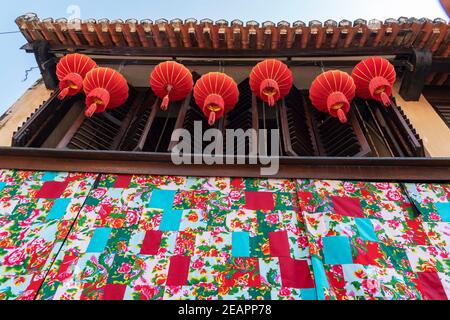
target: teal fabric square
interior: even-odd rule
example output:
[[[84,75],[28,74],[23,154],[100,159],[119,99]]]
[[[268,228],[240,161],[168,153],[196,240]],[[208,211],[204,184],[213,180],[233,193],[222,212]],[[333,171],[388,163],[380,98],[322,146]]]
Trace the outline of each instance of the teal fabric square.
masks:
[[[378,238],[377,237],[372,223],[370,219],[364,218],[356,218],[355,221],[356,224],[361,237],[363,240],[375,242],[379,242]]]
[[[450,222],[450,202],[444,202],[442,203],[435,203],[438,213],[441,218],[443,222]]]
[[[43,224],[43,227],[37,232],[36,237],[37,239],[41,239],[45,241],[46,242],[51,242],[55,241],[56,235],[58,232],[58,223],[50,223],[46,224]]]
[[[312,265],[314,276],[317,294],[317,299],[320,300],[325,300],[325,297],[324,290],[329,288],[329,285],[325,271],[324,266],[322,262],[319,258],[313,256],[312,259]]]
[[[163,214],[159,229],[161,231],[179,231],[181,223],[182,217],[182,212],[184,211],[178,210],[165,210]]]
[[[2,191],[6,186],[6,182],[0,182],[0,191]]]
[[[310,300],[308,301],[314,300],[312,301],[318,300],[317,298],[317,294],[316,289],[312,288],[308,288],[310,289],[301,289],[301,296],[302,300]]]
[[[114,188],[112,187],[108,189],[107,192],[105,196],[110,197],[114,199],[119,199],[121,198],[124,191],[124,189],[120,188]]]
[[[247,232],[233,232],[232,237],[232,256],[235,257],[249,257],[250,255],[250,240],[249,233]]]
[[[63,218],[67,211],[67,207],[68,207],[71,201],[71,199],[59,198],[61,199],[56,199],[46,219],[47,221],[52,220],[59,220]]]
[[[55,179],[59,174],[60,173],[54,172],[45,172],[41,180],[43,182],[54,181]]]
[[[151,196],[150,205],[149,203],[150,208],[158,209],[171,210],[173,209],[173,205],[175,197],[177,191],[173,190],[153,190]]]
[[[335,236],[333,237],[327,237],[323,238],[323,248],[325,263],[333,265],[338,264],[351,264],[353,263],[349,238],[344,236]]]
[[[105,249],[109,239],[112,229],[110,228],[99,228],[95,230],[88,247],[86,252],[89,253],[102,253]]]

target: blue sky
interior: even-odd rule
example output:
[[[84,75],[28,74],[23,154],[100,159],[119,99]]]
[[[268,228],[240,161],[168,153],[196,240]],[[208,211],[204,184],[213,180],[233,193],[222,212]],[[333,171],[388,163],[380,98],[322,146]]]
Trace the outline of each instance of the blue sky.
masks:
[[[149,0],[106,1],[102,0],[57,0],[17,0],[7,3],[0,12],[0,32],[16,31],[17,27],[14,22],[16,17],[28,12],[35,12],[42,18],[51,17],[55,18],[64,17],[70,18],[72,14],[69,9],[73,6],[79,6],[82,19],[93,18],[125,19],[130,18],[142,19],[147,18],[154,20],[160,18],[188,18],[193,17],[198,19],[209,18],[216,20],[223,18],[230,21],[234,19],[263,21],[270,20],[276,22],[283,20],[292,22],[298,20],[308,21],[315,19],[323,21],[330,18],[338,21],[344,19],[354,20],[358,18],[370,19],[375,18],[383,20],[390,17],[409,16],[434,18],[439,17],[446,18],[446,14],[437,0],[344,0],[340,1],[322,0],[168,0],[161,1]],[[0,114],[4,112],[30,85],[40,77],[37,69],[33,71],[26,82],[22,82],[25,75],[25,70],[36,65],[33,55],[28,54],[18,49],[26,42],[21,34],[0,35],[3,44],[0,53],[1,68],[0,85]]]

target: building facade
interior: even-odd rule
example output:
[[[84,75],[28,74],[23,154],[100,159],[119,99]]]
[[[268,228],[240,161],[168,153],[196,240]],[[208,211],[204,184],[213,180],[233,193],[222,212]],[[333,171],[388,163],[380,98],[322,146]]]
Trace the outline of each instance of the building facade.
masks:
[[[43,77],[0,120],[0,220],[0,299],[222,299],[226,300],[243,299],[450,299],[450,111],[450,31],[448,21],[410,18],[346,21],[272,22],[209,20],[89,20],[41,19],[29,13],[15,20],[27,42],[22,48],[35,56]],[[394,66],[397,76],[389,108],[374,100],[357,97],[351,101],[347,123],[318,110],[310,98],[310,87],[317,76],[334,69],[351,74],[358,62],[373,56],[381,57]],[[235,81],[240,95],[235,107],[216,122],[209,122],[193,93],[161,110],[163,100],[150,88],[149,77],[157,65],[173,60],[187,67],[195,83],[208,72],[225,73]],[[88,117],[83,92],[61,100],[57,66],[63,57],[77,52],[93,59],[98,66],[112,68],[124,76],[129,86],[129,98],[118,107]],[[249,77],[256,64],[271,58],[287,65],[294,79],[290,91],[271,108],[252,91]],[[278,131],[277,137],[259,136],[256,144],[267,147],[250,155],[251,139],[238,140],[229,157],[234,164],[195,162],[210,142],[201,139],[210,128],[224,135],[229,130]],[[193,153],[183,153],[192,163],[174,164],[172,156],[176,145],[172,138],[177,129],[190,134]],[[270,177],[262,173],[263,164],[252,160],[276,157],[280,169]]]

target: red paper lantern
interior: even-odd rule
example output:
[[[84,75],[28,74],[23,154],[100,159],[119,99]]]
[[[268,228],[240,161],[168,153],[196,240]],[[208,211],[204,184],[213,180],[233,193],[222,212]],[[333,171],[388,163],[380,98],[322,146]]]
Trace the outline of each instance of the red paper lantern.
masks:
[[[250,83],[251,89],[255,95],[272,107],[276,104],[276,102],[288,95],[293,85],[293,76],[287,65],[278,60],[270,59],[257,64],[253,69],[250,76]]]
[[[161,109],[167,110],[170,101],[180,101],[185,99],[192,90],[194,84],[192,74],[185,66],[173,61],[168,61],[158,65],[152,73],[150,77],[150,84],[152,89],[157,96],[162,99]]]
[[[360,62],[353,71],[352,76],[355,82],[357,89],[357,95],[364,99],[373,99],[383,103],[386,107],[392,104],[390,97],[392,94],[393,86],[396,80],[396,73],[393,65],[386,59],[379,57],[371,57]]]
[[[57,65],[56,74],[60,82],[59,87],[61,91],[58,97],[61,101],[68,96],[73,96],[77,94],[82,91],[83,85],[83,81],[87,73],[98,66],[90,57],[80,54],[76,53],[74,54],[69,54],[60,59],[59,63]]]
[[[352,78],[347,73],[336,70],[331,71],[327,71],[316,78],[313,83],[310,90],[310,98],[313,105],[320,111],[329,113],[333,117],[339,118],[342,124],[343,123],[347,122],[347,118],[346,114],[350,111],[350,104],[355,96],[356,87]]]
[[[95,113],[99,113],[103,112],[107,109],[111,109],[116,108],[125,103],[128,98],[129,92],[128,84],[125,78],[118,72],[109,68],[96,68],[88,73],[83,83],[86,96],[86,104],[88,107],[85,114],[87,117],[91,117]]]
[[[202,110],[205,115],[209,120],[209,124],[212,126],[216,121],[224,116],[224,114],[232,110],[238,101],[239,97],[239,93],[238,86],[232,78],[223,73],[216,72],[212,72],[201,77],[196,84],[194,90],[194,97],[197,104]]]

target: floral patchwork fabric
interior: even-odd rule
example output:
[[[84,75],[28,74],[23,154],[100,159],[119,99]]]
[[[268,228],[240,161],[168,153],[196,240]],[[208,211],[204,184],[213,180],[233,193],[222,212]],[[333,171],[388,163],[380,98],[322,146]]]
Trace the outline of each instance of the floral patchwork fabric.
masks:
[[[80,174],[0,170],[0,299],[85,300],[217,300],[414,299],[450,299],[450,185],[426,184],[377,183],[301,179],[245,179]]]
[[[312,262],[319,299],[450,299],[450,292],[448,282],[450,267],[449,247],[447,246],[449,225],[444,222],[446,213],[450,213],[446,204],[449,194],[445,185],[402,185],[395,183],[373,183],[302,180],[298,182],[300,203],[305,219]],[[431,219],[438,222],[428,222],[440,208],[444,208],[441,213],[444,219]]]
[[[35,299],[48,271],[65,240],[86,199],[96,179],[96,175],[88,174],[79,174],[40,172],[28,172],[9,170],[0,170],[0,300],[17,299]]]
[[[316,294],[303,219],[297,205],[296,182],[289,180],[267,180],[214,178],[210,179],[136,176],[108,176],[101,176],[99,187],[92,191],[67,240],[50,271],[38,297],[42,299],[117,299],[121,300],[174,299],[230,300],[241,299],[316,299]]]

